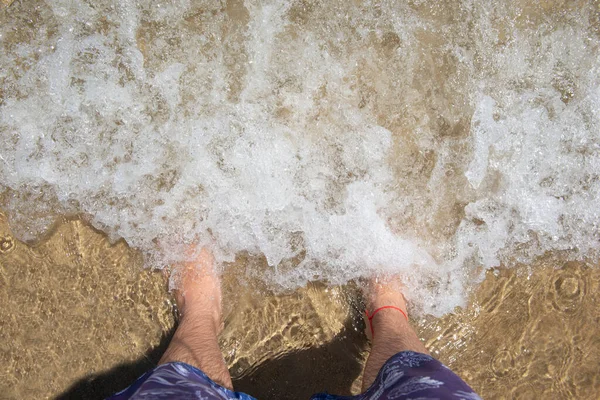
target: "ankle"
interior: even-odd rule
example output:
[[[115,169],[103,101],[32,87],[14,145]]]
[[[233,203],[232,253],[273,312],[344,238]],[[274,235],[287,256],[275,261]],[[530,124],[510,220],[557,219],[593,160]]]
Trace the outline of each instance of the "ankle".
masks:
[[[372,326],[374,330],[389,330],[402,329],[406,325],[408,325],[408,317],[405,308],[394,306],[383,306],[373,310],[370,318]]]
[[[195,308],[189,308],[180,312],[179,325],[183,325],[191,327],[195,330],[216,335],[218,335],[222,329],[221,316],[216,310]]]

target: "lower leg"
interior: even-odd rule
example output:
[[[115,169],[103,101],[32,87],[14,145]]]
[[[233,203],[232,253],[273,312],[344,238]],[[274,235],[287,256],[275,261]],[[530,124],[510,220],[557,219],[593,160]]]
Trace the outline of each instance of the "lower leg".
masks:
[[[200,369],[211,379],[217,383],[229,389],[233,387],[230,375],[218,344],[218,334],[221,328],[221,296],[220,281],[214,269],[214,260],[212,254],[207,250],[203,248],[195,262],[187,263],[174,271],[181,281],[179,285],[181,289],[175,292],[176,301],[180,314],[180,322],[172,339],[159,364],[177,361],[187,363]]]
[[[428,353],[404,315],[395,309],[382,309],[374,315],[371,321],[373,332],[371,351],[365,366],[362,388],[364,392],[374,381],[379,371],[386,361],[396,353],[407,350],[423,353]],[[370,293],[371,298],[367,300],[367,309],[373,311],[384,306],[394,306],[400,308],[406,315],[406,303],[400,289],[400,284],[396,279],[384,283],[372,281]]]

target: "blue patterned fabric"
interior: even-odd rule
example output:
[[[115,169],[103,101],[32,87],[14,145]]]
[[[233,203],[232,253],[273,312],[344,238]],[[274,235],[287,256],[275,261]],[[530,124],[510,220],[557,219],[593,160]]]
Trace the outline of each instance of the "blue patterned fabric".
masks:
[[[312,396],[311,400],[389,400],[393,399],[400,400],[443,400],[447,399],[458,400],[482,400],[465,382],[439,361],[428,355],[411,351],[403,351],[390,358],[380,370],[376,379],[366,392],[355,396],[340,396],[323,393]]]
[[[481,400],[479,396],[463,381],[447,367],[431,356],[411,351],[405,351],[396,354],[387,361],[381,369],[375,381],[366,392],[355,396],[339,396],[323,393],[313,395],[310,400],[409,400],[444,399]],[[135,399],[180,399],[225,400],[235,399],[246,400],[256,400],[247,394],[229,390],[215,383],[201,371],[185,363],[176,362],[161,365],[140,377],[132,386],[108,398],[112,400]]]
[[[128,388],[108,398],[112,400],[137,399],[166,399],[205,400],[222,399],[257,400],[244,393],[234,392],[221,386],[214,382],[202,371],[190,365],[180,362],[174,362],[161,365],[141,376]]]

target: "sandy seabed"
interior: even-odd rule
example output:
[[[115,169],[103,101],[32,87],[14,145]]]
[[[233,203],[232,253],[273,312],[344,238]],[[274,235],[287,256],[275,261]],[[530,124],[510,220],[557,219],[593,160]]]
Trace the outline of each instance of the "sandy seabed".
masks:
[[[177,323],[165,275],[145,269],[142,254],[122,240],[115,243],[80,218],[62,218],[40,239],[29,244],[18,240],[37,236],[55,216],[71,212],[71,200],[83,204],[113,234],[134,243],[138,229],[128,236],[116,228],[135,225],[136,219],[111,220],[117,213],[104,208],[117,195],[77,189],[67,202],[35,197],[37,187],[30,193],[19,182],[34,180],[42,169],[55,172],[56,185],[40,193],[68,192],[72,176],[94,176],[84,168],[95,155],[87,147],[78,154],[82,159],[64,157],[72,152],[68,127],[81,128],[89,115],[104,110],[109,117],[91,122],[100,135],[90,136],[93,150],[103,149],[105,128],[125,122],[113,117],[112,102],[103,102],[106,88],[115,79],[135,95],[122,109],[161,127],[177,119],[187,129],[187,116],[198,108],[244,121],[238,98],[248,91],[246,104],[266,104],[270,128],[273,122],[296,129],[295,138],[315,145],[313,162],[296,165],[303,174],[318,166],[329,172],[331,197],[316,197],[327,211],[320,216],[335,215],[352,180],[377,175],[379,163],[360,164],[362,153],[336,164],[330,160],[348,138],[375,152],[377,140],[366,140],[360,123],[348,127],[346,116],[363,115],[391,132],[390,169],[401,195],[384,207],[391,210],[393,227],[431,233],[430,242],[451,242],[460,226],[469,226],[480,248],[492,254],[504,248],[505,260],[520,259],[528,251],[511,242],[515,235],[486,242],[499,222],[528,234],[527,216],[552,222],[552,212],[537,206],[547,201],[561,204],[555,221],[564,222],[567,230],[552,227],[560,240],[548,240],[530,263],[488,270],[483,283],[469,293],[467,306],[441,318],[423,315],[413,321],[428,348],[486,399],[600,399],[600,269],[597,262],[567,261],[582,258],[597,243],[597,218],[594,219],[598,183],[596,119],[594,118],[600,10],[597,1],[510,1],[493,6],[490,18],[485,2],[406,2],[377,32],[363,36],[354,23],[369,29],[385,19],[372,7],[371,20],[363,20],[363,9],[350,3],[295,1],[288,14],[273,18],[288,27],[271,44],[249,39],[265,34],[272,37],[255,7],[252,19],[241,1],[223,8],[210,3],[174,18],[144,9],[131,44],[116,29],[129,26],[126,13],[105,6],[110,19],[98,10],[92,23],[81,17],[70,43],[76,43],[75,34],[100,40],[90,44],[121,61],[114,65],[84,47],[66,55],[73,69],[61,99],[66,105],[85,87],[94,107],[80,111],[81,120],[62,119],[63,107],[47,109],[51,86],[43,69],[54,67],[55,44],[69,28],[60,22],[72,18],[85,8],[75,6],[68,12],[58,2],[14,2],[11,13],[3,13],[8,64],[13,70],[0,88],[0,102],[11,99],[11,111],[24,100],[21,119],[46,135],[46,123],[57,122],[56,153],[53,146],[38,154],[35,145],[21,162],[10,163],[15,143],[7,140],[3,160],[4,179],[18,177],[13,186],[0,181],[0,205],[12,221],[0,213],[0,398],[102,398],[128,385],[157,362]],[[265,280],[265,260],[236,250],[237,259],[226,267],[223,275],[225,328],[219,339],[236,387],[261,399],[300,399],[322,390],[340,394],[356,393],[369,344],[363,333],[362,301],[356,285],[333,286],[316,281],[294,291],[275,292]],[[152,200],[148,214],[162,208],[162,197],[172,200],[168,219],[150,223],[142,212],[139,220],[168,235],[199,216],[190,206],[236,197],[225,191],[223,197],[192,192],[185,202],[173,197],[167,181],[184,173],[192,174],[195,161],[172,171],[165,167],[148,183],[139,175],[129,203],[111,205],[117,211],[140,211],[138,200]],[[141,166],[164,164],[167,167],[182,161],[179,149],[153,159],[148,152],[127,150],[122,160],[101,170],[114,177],[132,156]],[[189,67],[180,82],[181,101],[171,108],[168,65],[178,60]],[[155,86],[133,78],[131,68],[142,54],[145,74],[157,77]],[[516,170],[503,157],[513,161],[513,144],[533,143]],[[300,63],[312,74],[314,89],[299,78],[309,73],[296,69],[299,53],[316,56],[311,63]],[[126,129],[117,129],[109,146],[140,143]],[[272,142],[261,142],[266,147],[239,170],[256,171],[252,163],[270,158]],[[149,130],[149,144],[186,129]],[[466,206],[488,199],[507,213],[489,214],[487,208]],[[265,46],[276,55],[264,69],[246,61],[261,61]],[[7,117],[21,141],[30,132]],[[328,78],[331,62],[343,69],[338,80]],[[262,188],[266,200],[286,179]],[[558,133],[572,132],[565,143],[551,147]],[[137,242],[151,246],[154,232],[138,237]],[[227,152],[226,140],[204,150]],[[213,165],[226,170],[233,156]],[[218,227],[225,239],[233,222]],[[460,270],[443,270],[454,279],[460,279]],[[442,288],[436,295],[456,305]],[[282,171],[276,162],[262,172]],[[320,41],[303,41],[299,31]],[[298,100],[312,98],[305,111]],[[201,55],[207,68],[195,68]],[[517,177],[532,178],[520,187]],[[471,273],[494,261],[478,263]],[[206,43],[193,42],[202,33]],[[551,249],[572,249],[569,255]],[[13,0],[0,0],[0,9]]]
[[[29,246],[12,237],[6,218],[2,216],[0,227],[0,293],[1,349],[0,398],[100,398],[126,386],[157,361],[175,324],[172,302],[164,275],[143,269],[141,256],[121,241],[111,245],[105,235],[76,218],[60,220],[41,242]],[[481,286],[471,295],[468,307],[441,318],[425,317],[415,321],[420,335],[432,353],[448,365],[486,399],[596,399],[600,394],[600,378],[596,367],[600,364],[599,309],[600,269],[583,263],[563,263],[558,255],[549,255],[534,265],[490,271]],[[258,260],[240,257],[224,277],[225,297],[225,328],[220,338],[223,351],[237,388],[264,399],[306,398],[313,392],[356,393],[368,347],[360,317],[361,299],[353,286],[331,287],[316,282],[294,292],[274,294],[252,276]]]

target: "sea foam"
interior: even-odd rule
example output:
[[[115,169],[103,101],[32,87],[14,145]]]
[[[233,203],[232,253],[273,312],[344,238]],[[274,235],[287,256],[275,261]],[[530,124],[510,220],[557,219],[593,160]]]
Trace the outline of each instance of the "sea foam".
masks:
[[[376,2],[244,1],[143,3],[126,2],[38,1],[14,4],[0,13],[0,178],[2,206],[12,219],[15,232],[21,239],[34,240],[58,213],[86,214],[95,226],[145,252],[148,266],[160,267],[182,259],[185,242],[211,246],[221,264],[243,252],[264,256],[271,268],[263,278],[289,289],[318,278],[337,284],[376,273],[402,273],[409,298],[423,311],[440,315],[460,305],[485,268],[530,261],[548,251],[564,251],[567,258],[597,258],[599,246],[600,152],[600,34],[595,28],[593,7],[523,8],[517,1],[494,5],[486,3]]]

